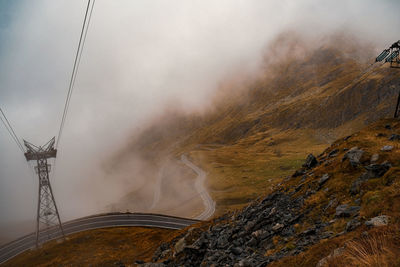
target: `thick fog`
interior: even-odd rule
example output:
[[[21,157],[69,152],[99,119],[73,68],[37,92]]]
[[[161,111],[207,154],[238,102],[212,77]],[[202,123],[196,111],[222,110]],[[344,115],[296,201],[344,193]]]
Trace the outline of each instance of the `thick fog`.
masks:
[[[200,110],[206,108],[220,82],[236,73],[251,74],[260,66],[267,45],[278,34],[289,29],[314,40],[333,32],[346,30],[380,49],[399,39],[399,17],[400,3],[396,0],[341,0],[337,1],[317,0],[239,0],[198,1],[158,0],[135,1],[125,0],[96,0],[90,27],[63,135],[60,143],[56,169],[51,178],[61,214],[63,220],[95,213],[127,193],[136,180],[126,170],[126,176],[106,177],[100,167],[114,151],[124,145],[133,132],[138,130],[144,122],[160,113],[169,103],[186,110]],[[85,1],[24,0],[12,1],[0,0],[0,107],[6,112],[19,137],[38,145],[43,144],[57,134],[86,5]],[[37,179],[28,168],[23,156],[2,125],[0,131],[0,223],[29,220],[35,217],[37,194]]]

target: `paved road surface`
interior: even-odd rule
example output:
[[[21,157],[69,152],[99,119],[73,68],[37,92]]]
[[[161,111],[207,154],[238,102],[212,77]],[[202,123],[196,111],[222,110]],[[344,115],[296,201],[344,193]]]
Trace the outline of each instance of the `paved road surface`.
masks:
[[[64,231],[66,235],[87,230],[110,227],[129,226],[156,227],[170,229],[181,229],[198,222],[197,220],[188,219],[170,216],[154,214],[136,213],[110,213],[86,217],[63,223]],[[35,247],[36,237],[35,233],[32,233],[0,247],[0,264],[25,251]],[[51,228],[41,233],[39,239],[41,243],[51,240],[59,238],[62,236],[58,228]]]
[[[196,189],[203,201],[205,208],[203,212],[198,216],[194,219],[201,220],[205,220],[209,218],[214,214],[215,210],[215,203],[211,197],[208,193],[204,185],[204,184],[206,177],[206,173],[200,168],[189,161],[185,155],[181,155],[181,161],[190,168],[194,171],[195,171],[198,176],[196,180],[195,185]]]

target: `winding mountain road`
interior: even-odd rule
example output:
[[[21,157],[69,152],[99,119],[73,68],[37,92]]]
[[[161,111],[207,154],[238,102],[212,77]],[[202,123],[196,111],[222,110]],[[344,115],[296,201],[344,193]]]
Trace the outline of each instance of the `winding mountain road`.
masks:
[[[195,165],[183,154],[180,159],[184,164],[193,170],[198,176],[195,182],[195,187],[204,204],[204,211],[194,219],[189,219],[165,215],[142,213],[109,213],[90,216],[81,218],[63,223],[63,227],[65,235],[69,235],[74,233],[101,228],[130,226],[149,227],[153,227],[178,230],[206,219],[210,218],[215,212],[215,203],[207,191],[204,185],[206,174],[202,169]],[[36,233],[32,233],[27,235],[0,247],[0,264],[5,262],[10,259],[27,250],[34,248],[36,245]],[[39,236],[39,243],[43,243],[52,240],[61,238],[62,234],[58,227],[53,227],[41,232]],[[152,207],[160,200],[162,175],[160,175],[154,198]]]
[[[169,229],[182,229],[200,221],[196,220],[156,214],[134,213],[109,213],[90,216],[63,223],[63,227],[65,235],[94,229],[112,227],[136,226],[145,227],[153,227]],[[32,233],[27,235],[0,247],[0,264],[8,260],[25,251],[35,247],[36,243],[36,233]],[[41,232],[39,238],[40,243],[42,243],[63,237],[58,227],[53,227]]]
[[[203,212],[194,219],[201,220],[205,220],[209,218],[214,214],[215,210],[215,203],[209,194],[207,190],[204,185],[204,184],[206,177],[206,173],[202,169],[195,165],[190,161],[189,162],[188,158],[184,155],[181,156],[181,161],[187,166],[193,170],[198,176],[196,181],[195,184],[196,189],[203,201],[205,208]]]

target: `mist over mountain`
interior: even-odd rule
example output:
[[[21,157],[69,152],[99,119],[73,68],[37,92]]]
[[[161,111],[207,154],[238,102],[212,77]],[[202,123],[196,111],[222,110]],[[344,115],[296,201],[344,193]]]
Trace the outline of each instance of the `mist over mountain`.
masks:
[[[192,130],[214,121],[214,127],[199,133],[189,143],[203,142],[234,143],[244,136],[256,133],[264,122],[287,129],[298,127],[330,128],[350,121],[365,108],[362,103],[353,103],[346,112],[335,111],[343,96],[326,100],[330,111],[316,121],[311,119],[319,114],[320,109],[313,107],[307,110],[301,99],[295,97],[318,92],[310,88],[333,79],[328,77],[315,78],[314,75],[325,75],[335,68],[329,61],[345,56],[340,69],[335,69],[338,75],[350,75],[331,88],[340,88],[358,74],[373,55],[396,39],[399,22],[396,12],[399,4],[395,1],[306,1],[267,1],[204,1],[190,2],[149,1],[140,4],[129,1],[98,2],[96,6],[73,96],[63,139],[59,150],[57,167],[52,181],[62,218],[69,219],[102,211],[132,191],[141,180],[135,176],[144,167],[154,166],[141,158],[142,154],[133,156],[139,165],[132,164],[130,156],[120,162],[126,168],[112,173],[106,168],[114,168],[114,155],[131,148],[134,138],[144,132],[171,107],[178,117],[189,117],[171,124],[180,126],[173,130],[166,122],[175,120],[174,116],[163,121],[167,130],[159,134],[156,130],[147,137],[153,143],[151,136],[162,136],[167,141],[189,136]],[[20,1],[12,5],[5,1],[1,2],[0,36],[0,102],[20,137],[39,145],[56,135],[77,42],[85,3],[79,1],[59,2],[43,0],[39,1]],[[3,220],[9,223],[35,218],[37,179],[25,166],[25,160],[11,141],[3,128],[0,133],[1,152],[0,157],[0,209]],[[258,124],[255,111],[261,112],[263,105],[281,100],[285,94],[290,94],[296,105],[286,99],[281,107],[264,113]],[[297,74],[305,79],[293,81],[271,77],[283,73]],[[378,101],[372,97],[367,97],[374,105],[393,95],[389,91]],[[376,118],[389,113],[389,106],[378,110]],[[342,31],[346,37],[350,43],[335,41]],[[358,61],[348,73],[350,59]],[[312,52],[319,49],[321,54],[310,59]],[[314,98],[309,105],[318,105],[320,99]],[[326,59],[322,59],[330,49],[335,49]],[[307,78],[315,84],[303,84]],[[238,98],[242,98],[243,103],[236,105]],[[146,140],[133,146],[144,145]],[[309,64],[303,68],[303,60]],[[279,114],[276,118],[270,114]]]

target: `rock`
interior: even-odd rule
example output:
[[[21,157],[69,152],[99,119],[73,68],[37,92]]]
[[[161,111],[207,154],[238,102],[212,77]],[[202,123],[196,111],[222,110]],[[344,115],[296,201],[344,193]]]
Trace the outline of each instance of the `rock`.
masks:
[[[386,162],[382,164],[371,164],[367,166],[364,168],[368,171],[362,174],[362,175],[353,182],[349,191],[352,195],[355,195],[359,193],[361,185],[366,181],[373,178],[377,178],[381,177],[391,168],[391,164],[387,162]]]
[[[373,163],[377,162],[379,159],[379,154],[373,154],[371,157],[370,162]]]
[[[175,254],[178,254],[183,251],[186,245],[186,241],[185,238],[181,238],[175,245],[174,247],[175,249]]]
[[[376,217],[369,219],[371,220],[366,221],[365,224],[366,226],[373,227],[386,226],[389,222],[390,217],[386,215],[381,215]]]
[[[362,179],[363,175],[362,175],[354,181],[351,186],[349,191],[351,195],[355,195],[359,193],[360,193],[360,188],[362,184],[365,180],[363,177]]]
[[[344,247],[340,247],[336,249],[333,251],[333,257],[338,257],[342,255],[344,253],[345,249]]]
[[[314,235],[316,233],[316,229],[317,228],[314,227],[310,228],[302,232],[301,234],[306,236],[310,235]]]
[[[327,232],[323,232],[321,235],[321,239],[324,239],[332,237],[334,234],[334,232],[330,231],[325,231]]]
[[[218,239],[217,242],[218,248],[226,248],[229,244],[228,239],[225,235],[221,235]]]
[[[303,175],[307,172],[303,169],[298,169],[300,170],[296,170],[294,174],[293,173],[292,177],[298,177]]]
[[[113,264],[116,266],[121,267],[125,267],[125,265],[122,261],[118,261]]]
[[[309,154],[306,159],[305,163],[303,164],[303,168],[304,167],[308,169],[310,169],[314,167],[318,164],[318,162],[314,155],[310,154]]]
[[[392,134],[389,138],[390,141],[399,141],[400,139],[400,135],[398,134]]]
[[[144,263],[146,264],[142,264],[138,266],[145,267],[163,267],[166,265],[162,263]]]
[[[247,245],[251,247],[255,247],[257,245],[257,241],[253,236],[247,243]]]
[[[391,168],[391,164],[387,162],[386,162],[382,164],[371,164],[365,167],[365,168],[368,172],[368,174],[370,177],[371,178],[377,178],[381,177]]]
[[[294,190],[296,192],[300,191],[303,187],[304,185],[305,184],[300,184],[297,186],[296,187]]]
[[[243,251],[243,249],[239,247],[232,247],[230,250],[233,254],[238,255],[240,255]]]
[[[356,215],[360,210],[360,206],[350,206],[347,204],[343,204],[345,205],[340,205],[336,208],[336,212],[335,216],[338,217],[350,217]]]
[[[343,140],[346,141],[352,137],[352,135],[351,135],[344,137]]]
[[[382,151],[383,151],[387,152],[392,150],[393,148],[394,147],[390,145],[386,145],[382,147],[381,150]]]
[[[254,266],[249,260],[244,259],[240,260],[236,265],[235,263],[235,266],[240,267],[252,267]]]
[[[358,148],[358,147],[354,147],[347,151],[342,159],[342,161],[346,161],[344,160],[348,159],[350,163],[353,167],[357,166],[360,162],[360,160],[364,152],[364,151]]]
[[[246,226],[244,228],[246,232],[248,232],[255,226],[256,222],[255,221],[251,221],[249,222],[248,222]]]
[[[329,209],[330,208],[337,206],[338,202],[338,201],[335,197],[333,200],[332,198],[324,209],[325,211]]]
[[[322,187],[330,178],[329,174],[325,174],[320,178],[319,183],[319,187]]]
[[[252,233],[252,235],[253,237],[258,238],[263,237],[261,236],[265,235],[266,231],[264,230],[258,230]]]
[[[347,224],[346,227],[346,231],[349,232],[355,230],[358,226],[362,225],[361,224],[358,219],[352,219],[354,220],[350,220]]]
[[[337,155],[339,151],[339,149],[335,149],[331,151],[328,155],[328,157],[333,157],[337,156]]]
[[[284,225],[279,223],[276,223],[272,228],[273,231],[277,231],[282,228],[284,227]]]
[[[171,251],[170,249],[167,249],[163,251],[162,252],[160,256],[161,258],[165,258]]]

